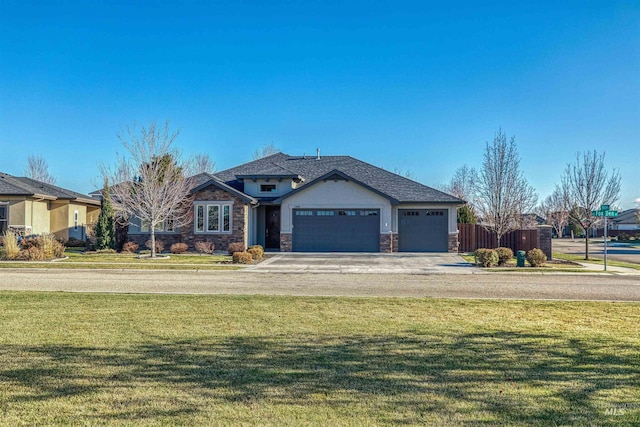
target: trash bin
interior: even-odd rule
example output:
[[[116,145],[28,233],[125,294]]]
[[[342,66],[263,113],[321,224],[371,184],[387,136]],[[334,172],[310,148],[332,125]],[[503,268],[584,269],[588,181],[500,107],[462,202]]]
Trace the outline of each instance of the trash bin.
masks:
[[[523,267],[525,266],[525,262],[526,252],[524,251],[519,250],[518,252],[517,250],[517,267]]]

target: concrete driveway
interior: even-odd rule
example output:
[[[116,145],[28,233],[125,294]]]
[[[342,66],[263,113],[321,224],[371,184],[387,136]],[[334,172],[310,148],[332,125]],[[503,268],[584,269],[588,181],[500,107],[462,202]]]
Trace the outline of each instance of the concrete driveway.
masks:
[[[473,266],[465,261],[460,255],[453,253],[395,253],[391,254],[383,253],[279,253],[271,256],[260,264],[243,270],[251,272],[286,273],[365,273],[388,274],[461,274],[484,273],[481,269]]]

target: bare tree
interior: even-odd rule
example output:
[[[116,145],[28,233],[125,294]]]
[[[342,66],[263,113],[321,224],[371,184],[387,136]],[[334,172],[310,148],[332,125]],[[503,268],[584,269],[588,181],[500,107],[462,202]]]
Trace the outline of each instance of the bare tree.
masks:
[[[39,181],[49,184],[54,185],[57,179],[51,175],[48,170],[48,165],[46,161],[42,156],[36,155],[29,155],[27,159],[27,166],[24,171],[27,177]]]
[[[528,183],[520,169],[520,160],[513,136],[508,143],[505,133],[500,129],[497,133],[492,144],[487,143],[482,166],[478,178],[476,208],[485,228],[495,232],[498,246],[503,235],[516,228],[522,214],[533,209],[537,201],[537,196],[534,190]]]
[[[277,153],[281,151],[272,143],[270,143],[265,145],[261,148],[260,149],[256,149],[253,154],[253,160],[257,160]]]
[[[118,137],[128,154],[117,156],[116,164],[112,168],[102,167],[102,174],[112,182],[118,183],[111,187],[112,201],[119,217],[129,219],[137,218],[149,228],[151,240],[151,256],[156,257],[155,240],[155,230],[164,224],[172,228],[183,226],[191,221],[192,209],[190,190],[190,180],[185,176],[183,167],[180,163],[178,153],[172,146],[179,132],[170,132],[168,122],[162,127],[152,121],[147,127],[134,125],[126,128],[124,132],[119,133]]]
[[[588,236],[590,228],[598,221],[598,217],[593,216],[592,211],[599,210],[601,205],[605,204],[612,205],[616,203],[619,197],[621,177],[615,169],[610,173],[605,170],[605,153],[598,154],[596,150],[577,153],[575,162],[567,165],[561,180],[561,189],[564,207],[569,212],[570,218],[579,224],[585,231],[585,259],[589,260],[589,240]]]
[[[210,156],[205,153],[193,155],[188,161],[186,167],[186,175],[195,175],[201,173],[214,173],[216,170],[216,162],[212,160]]]
[[[416,178],[415,174],[409,169],[407,169],[404,171],[401,169],[397,167],[393,169],[393,173],[404,177],[413,180],[417,179]]]
[[[478,183],[478,174],[476,169],[465,164],[457,169],[454,174],[446,188],[447,192],[461,199],[472,202],[475,197],[476,187]]]
[[[563,233],[563,229],[569,224],[569,212],[565,207],[562,191],[559,187],[556,187],[551,195],[548,196],[545,200],[541,202],[538,209],[541,216],[544,217],[546,222],[553,227],[556,232],[558,237],[561,238]]]

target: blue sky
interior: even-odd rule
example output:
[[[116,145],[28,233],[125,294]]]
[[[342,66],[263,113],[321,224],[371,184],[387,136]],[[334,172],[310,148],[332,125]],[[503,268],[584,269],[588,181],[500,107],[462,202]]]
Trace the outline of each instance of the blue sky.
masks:
[[[434,186],[447,182],[458,165],[480,166],[485,145],[499,128],[516,137],[524,174],[543,199],[552,191],[566,165],[579,150],[605,150],[607,166],[619,168],[623,181],[620,208],[629,208],[640,195],[640,9],[639,1],[518,2],[232,1],[219,2],[37,1],[0,1],[0,171],[22,176],[28,154],[44,155],[59,185],[86,193],[99,186],[97,163],[112,163],[121,147],[115,134],[130,123],[170,120],[173,128],[181,131],[177,144],[185,154],[208,153],[222,170],[250,159],[255,149],[270,143],[291,155],[314,154],[318,147],[324,155],[350,155],[386,169],[411,170],[418,181]]]

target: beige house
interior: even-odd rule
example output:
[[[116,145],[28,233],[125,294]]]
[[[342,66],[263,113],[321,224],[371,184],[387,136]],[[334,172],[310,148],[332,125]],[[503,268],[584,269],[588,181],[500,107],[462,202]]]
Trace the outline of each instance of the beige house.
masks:
[[[24,177],[16,177],[0,172],[0,233],[10,228],[26,235],[37,235],[47,233],[54,233],[58,239],[65,241],[71,238],[86,240],[86,225],[96,221],[100,211],[100,202],[86,195],[80,194],[73,191]]]

